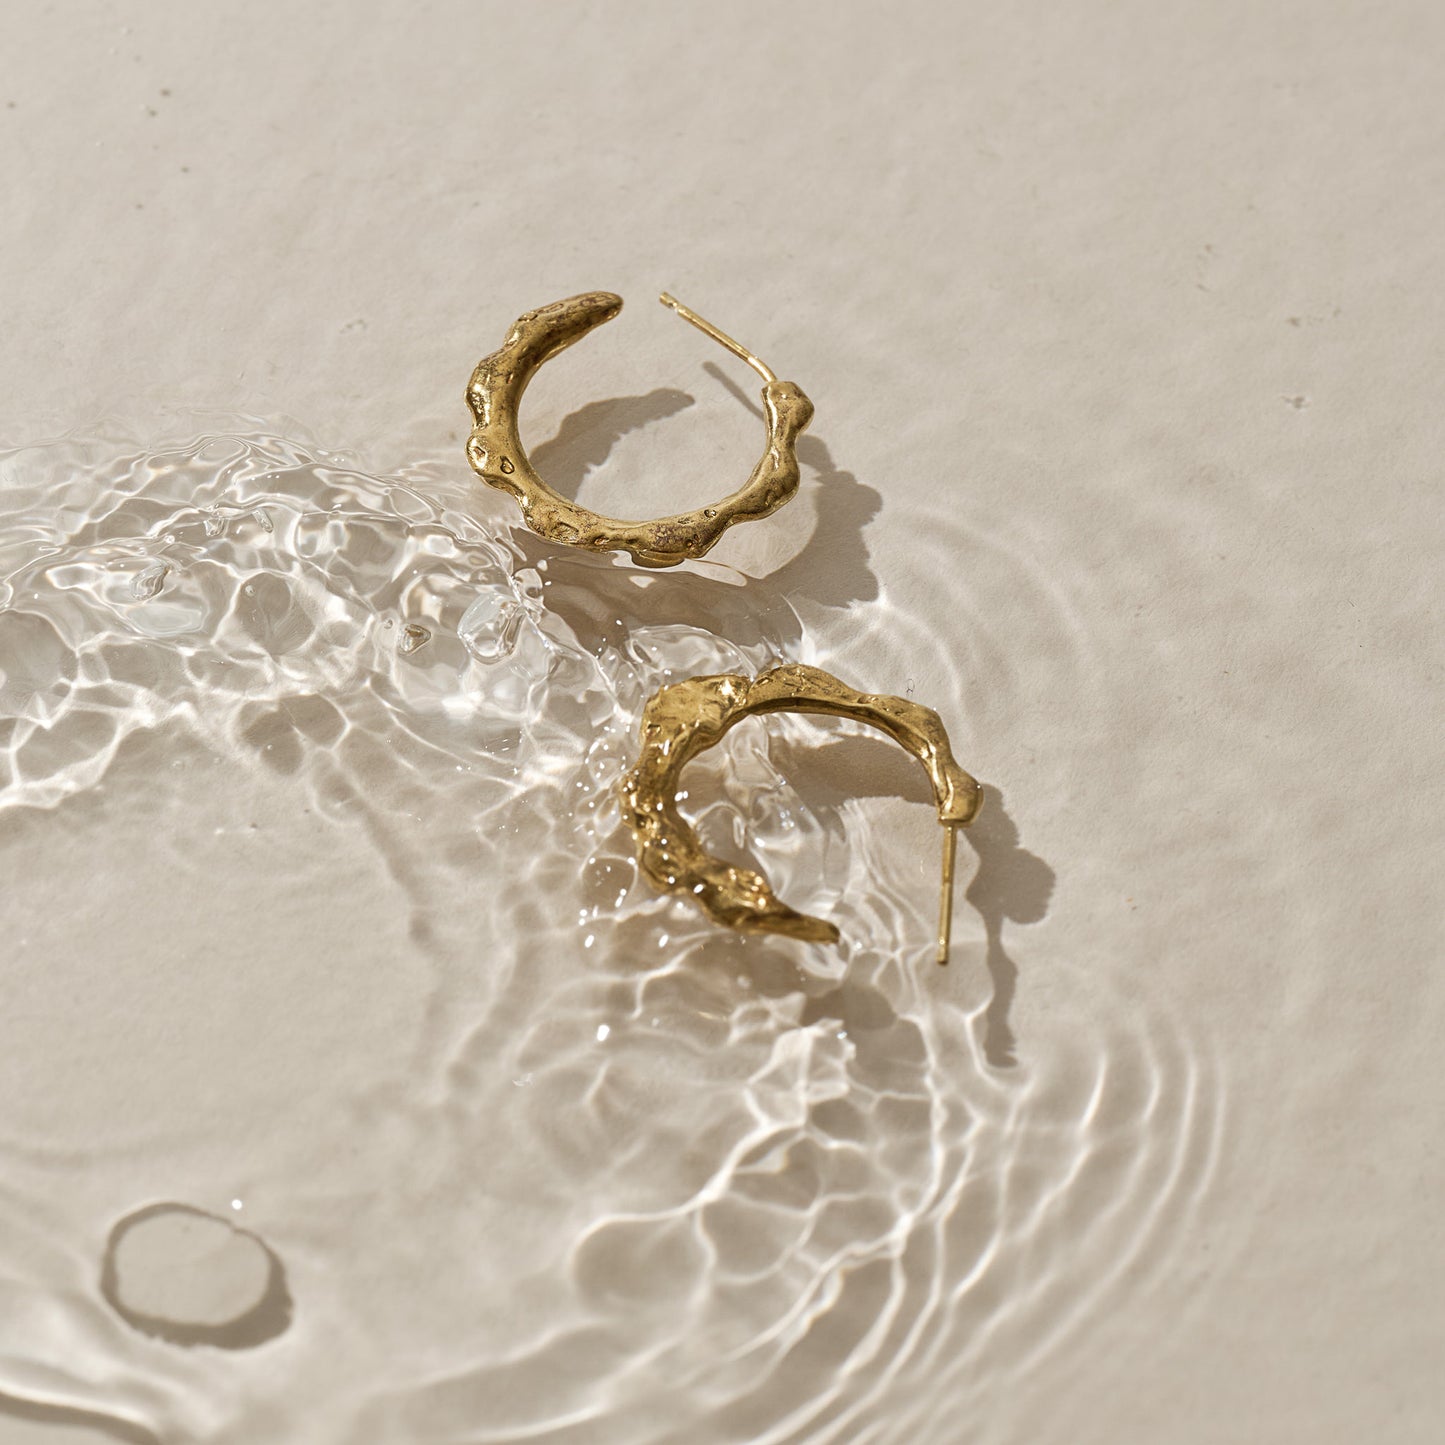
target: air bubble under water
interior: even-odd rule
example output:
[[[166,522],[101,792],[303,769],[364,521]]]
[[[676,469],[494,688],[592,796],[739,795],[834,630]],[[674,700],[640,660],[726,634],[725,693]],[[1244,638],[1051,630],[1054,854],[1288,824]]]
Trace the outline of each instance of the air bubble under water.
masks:
[[[638,1443],[959,1439],[1032,1359],[1057,1346],[1180,1225],[1206,1168],[1216,1105],[1204,1067],[1166,1011],[1142,1015],[1099,977],[1094,1008],[1018,1063],[988,1030],[998,920],[960,904],[953,968],[934,970],[914,860],[883,844],[859,778],[896,776],[887,743],[785,719],[742,727],[688,773],[689,802],[711,847],[747,851],[795,906],[838,919],[841,950],[730,935],[639,883],[611,798],[647,695],[672,678],[811,659],[809,633],[783,590],[714,568],[654,577],[478,520],[430,475],[375,477],[296,442],[256,434],[203,436],[158,452],[74,441],[5,455],[0,536],[0,841],[13,952],[0,1037],[10,1091],[0,1120],[0,1409],[107,1419],[167,1441],[425,1445],[430,1440]],[[164,1240],[136,1305],[102,1265],[117,1220],[155,1219],[153,1200],[178,1200],[224,1244],[252,1239],[284,1280],[284,1310],[243,1258],[168,1327]],[[202,1347],[232,1294],[266,1319],[237,1350]],[[232,1199],[245,1199],[245,1235],[227,1225]]]

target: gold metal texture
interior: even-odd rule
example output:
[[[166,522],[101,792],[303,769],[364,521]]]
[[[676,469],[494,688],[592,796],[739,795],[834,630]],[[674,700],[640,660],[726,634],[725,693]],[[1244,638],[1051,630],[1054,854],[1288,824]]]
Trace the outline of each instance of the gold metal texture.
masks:
[[[800,483],[795,444],[813,416],[813,404],[795,383],[781,380],[753,354],[664,292],[661,301],[752,366],[763,378],[762,400],[767,429],[767,447],[744,486],[714,505],[654,520],[630,521],[605,517],[557,494],[534,469],[520,440],[518,411],[525,388],[542,364],[618,314],[623,300],[613,293],[592,291],[526,313],[515,322],[501,348],[477,363],[465,395],[476,422],[466,446],[469,463],[486,484],[514,495],[531,530],[555,542],[599,552],[626,551],[643,567],[664,568],[705,555],[731,525],[768,516],[794,497]]]
[[[684,766],[746,717],[780,711],[843,716],[878,728],[899,743],[926,767],[945,834],[937,961],[947,963],[956,830],[976,818],[983,798],[978,782],[955,761],[942,721],[936,711],[901,697],[859,693],[824,670],[790,663],[750,678],[740,674],[701,676],[662,688],[647,702],[642,717],[640,759],[620,782],[622,815],[634,835],[641,871],[660,890],[690,896],[714,922],[742,931],[775,933],[817,942],[837,942],[840,935],[834,923],[796,911],[780,900],[760,873],[728,863],[706,852],[676,803]]]

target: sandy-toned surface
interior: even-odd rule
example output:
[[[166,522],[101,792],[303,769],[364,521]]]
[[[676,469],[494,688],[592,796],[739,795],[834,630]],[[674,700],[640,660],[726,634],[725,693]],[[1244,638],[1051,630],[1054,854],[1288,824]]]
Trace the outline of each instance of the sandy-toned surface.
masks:
[[[297,749],[297,768],[235,772],[217,740],[163,732],[119,752],[109,793],[81,783],[2,815],[0,1142],[11,1206],[0,1214],[0,1441],[98,1438],[35,1419],[42,1400],[173,1426],[169,1441],[520,1439],[567,1371],[596,1386],[566,1441],[691,1439],[1096,1445],[1437,1440],[1442,1392],[1440,837],[1441,339],[1445,332],[1445,20],[1431,4],[658,4],[190,5],[19,7],[3,22],[0,439],[14,446],[121,417],[135,453],[176,435],[176,407],[211,408],[332,449],[466,503],[464,380],[524,308],[602,286],[629,299],[622,318],[547,368],[527,397],[528,436],[587,503],[638,515],[696,505],[741,482],[759,441],[751,377],[650,301],[664,286],[739,336],[814,398],[802,496],[774,520],[736,531],[714,555],[757,583],[643,593],[634,631],[685,621],[737,642],[749,664],[796,649],[867,688],[913,695],[944,713],[962,762],[992,786],[950,973],[924,971],[936,840],[906,774],[870,750],[808,774],[807,733],[787,734],[809,848],[836,837],[819,897],[785,848],[769,866],[853,927],[857,984],[835,1015],[703,987],[704,965],[641,992],[678,1030],[655,1047],[606,1009],[663,915],[628,914],[606,963],[570,954],[523,885],[568,889],[575,833],[559,814],[495,814],[547,855],[526,868],[493,838],[503,891],[446,892],[428,871],[425,819],[391,836],[385,811],[431,795],[444,678],[366,656],[351,670],[266,674],[268,708],[340,689],[350,781],[383,777],[358,692],[389,720],[417,712],[405,786],[377,783],[371,833],[303,811],[306,748],[333,746],[324,722],[285,743],[226,692],[233,737]],[[729,1376],[714,1360],[787,1295],[698,1289],[684,1325],[648,1280],[747,1272],[726,1250],[761,1226],[678,1216],[721,1252],[704,1269],[675,1235],[612,1239],[631,1210],[674,1208],[769,1109],[783,1129],[800,1099],[804,1143],[846,1140],[862,1172],[818,1183],[801,1212],[891,1263],[876,1307],[900,1332],[869,1344],[821,1305],[815,1354]],[[154,1197],[225,1211],[231,1180],[258,1182],[245,1219],[293,1263],[296,1326],[246,1356],[214,1357],[126,1334],[94,1290],[110,1225]],[[598,1135],[539,1106],[509,1125],[513,1168],[474,1214],[453,1158],[499,1108],[461,1020],[477,1006],[510,1088],[531,1055],[562,1111],[584,1056],[548,1039],[549,989],[568,1028],[607,1023],[626,1082]],[[426,890],[471,908],[488,946],[517,965],[545,935],[537,996],[457,983],[458,914],[407,932]],[[408,1245],[327,1296],[327,1209],[343,1237],[373,1240],[412,1212],[444,1260]],[[656,1378],[605,1334],[509,1378],[505,1345],[630,1314]],[[14,486],[114,484],[121,444],[16,463]],[[424,1076],[430,1045],[454,1051],[446,1120],[356,1103]],[[565,1236],[580,1305],[525,1291],[505,1271]],[[836,1270],[818,1231],[760,1256],[871,1299],[868,1270]],[[668,1107],[690,1075],[741,1103],[688,1142]],[[590,657],[587,573],[559,573],[564,656]],[[533,1146],[596,1197],[602,1223],[525,1196],[555,1178]],[[308,1151],[337,1148],[338,1117],[372,1166],[334,1179]],[[288,651],[240,609],[209,646]],[[495,1272],[484,1330],[448,1248]],[[816,1401],[833,1389],[830,1348],[844,1377],[836,1412],[782,1423],[777,1401]],[[356,1394],[381,1339],[397,1372],[383,1406]],[[611,676],[557,685],[557,698],[637,701]],[[183,680],[124,675],[151,697],[206,686],[203,648]],[[325,489],[305,467],[275,493],[276,520]],[[48,685],[0,653],[16,716]],[[890,1257],[883,1197],[918,1228]],[[26,667],[55,654],[45,622],[27,623]],[[587,735],[581,706],[557,724],[559,756]],[[352,1320],[327,1355],[307,1326],[318,1318]],[[504,528],[505,500],[486,494],[477,525]],[[326,1193],[364,1177],[365,1203]]]

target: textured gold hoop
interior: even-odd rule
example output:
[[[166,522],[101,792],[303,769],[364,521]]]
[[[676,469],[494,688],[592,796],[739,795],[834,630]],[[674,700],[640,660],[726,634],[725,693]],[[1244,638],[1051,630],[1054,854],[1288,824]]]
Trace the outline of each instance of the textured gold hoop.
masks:
[[[634,835],[641,871],[660,890],[690,896],[713,921],[735,929],[777,933],[804,940],[837,942],[840,934],[833,923],[797,912],[777,898],[763,876],[709,855],[676,804],[680,775],[689,761],[718,742],[728,730],[748,716],[783,711],[845,716],[883,730],[923,763],[928,772],[945,836],[937,961],[947,963],[957,829],[976,818],[983,799],[978,782],[955,761],[943,723],[934,710],[900,697],[859,693],[821,669],[790,663],[751,678],[741,675],[699,676],[661,689],[647,702],[642,719],[640,757],[620,783],[622,815]]]
[[[767,448],[744,486],[713,506],[650,521],[629,521],[607,518],[558,495],[535,471],[519,438],[518,409],[526,386],[543,363],[619,313],[623,299],[613,293],[592,291],[526,313],[515,322],[501,348],[478,363],[467,387],[467,401],[476,421],[466,446],[469,463],[485,483],[514,495],[530,529],[549,540],[594,551],[627,551],[641,566],[664,568],[706,555],[730,525],[769,516],[794,496],[800,483],[795,443],[813,416],[813,404],[795,383],[783,381],[747,350],[664,292],[660,300],[755,368],[764,379],[762,398],[768,434]]]

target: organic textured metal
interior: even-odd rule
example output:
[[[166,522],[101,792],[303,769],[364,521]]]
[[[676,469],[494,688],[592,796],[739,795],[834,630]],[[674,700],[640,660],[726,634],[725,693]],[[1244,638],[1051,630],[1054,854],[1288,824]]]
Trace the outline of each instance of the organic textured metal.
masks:
[[[795,443],[813,416],[813,404],[795,383],[780,380],[746,349],[665,293],[660,300],[754,367],[764,379],[762,400],[767,428],[767,448],[743,487],[711,506],[651,521],[627,521],[605,517],[559,495],[536,473],[519,438],[518,409],[527,384],[543,363],[619,313],[623,299],[613,293],[592,291],[526,313],[515,322],[501,348],[478,363],[467,387],[467,400],[476,421],[466,447],[470,464],[484,482],[516,497],[527,525],[537,534],[557,542],[594,551],[626,551],[642,566],[662,568],[705,555],[731,525],[768,516],[793,497],[800,485]]]
[[[738,930],[771,932],[806,940],[836,943],[840,934],[833,923],[798,912],[778,899],[763,876],[709,855],[676,804],[680,778],[685,765],[748,716],[784,711],[844,716],[878,728],[896,740],[927,768],[945,835],[943,898],[940,913],[938,962],[947,960],[956,828],[974,820],[982,802],[979,784],[954,759],[943,723],[934,710],[900,697],[859,693],[820,668],[791,663],[750,678],[742,675],[699,676],[661,689],[648,701],[642,717],[640,758],[620,783],[622,814],[634,835],[642,872],[660,890],[689,895],[713,921]]]

